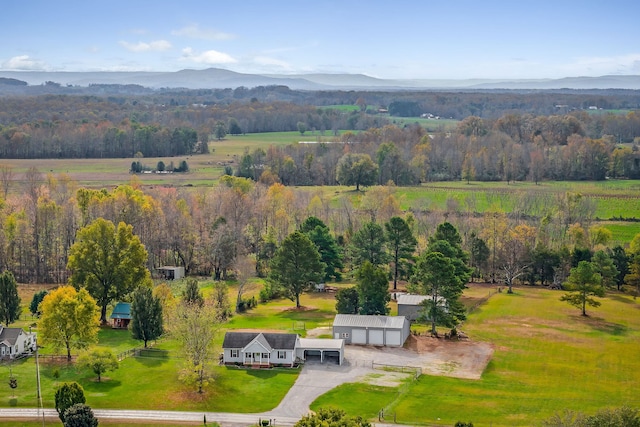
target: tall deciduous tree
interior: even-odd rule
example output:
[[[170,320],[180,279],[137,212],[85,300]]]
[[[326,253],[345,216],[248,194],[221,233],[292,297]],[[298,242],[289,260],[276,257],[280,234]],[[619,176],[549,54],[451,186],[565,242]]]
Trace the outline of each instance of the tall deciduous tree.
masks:
[[[145,286],[140,286],[134,293],[131,308],[131,331],[134,339],[142,340],[146,349],[149,341],[157,339],[164,333],[163,322],[163,314],[162,303],[158,297],[154,295],[152,289]]]
[[[104,325],[107,321],[106,313],[108,304],[113,301],[121,298],[141,285],[148,285],[150,280],[150,273],[146,267],[147,257],[147,252],[137,236],[133,234],[132,226],[120,222],[117,227],[110,221],[100,218],[78,232],[76,241],[71,248],[67,267],[72,272],[69,282],[76,288],[86,287],[89,292],[97,301],[100,307],[100,320]]]
[[[39,323],[39,332],[43,343],[49,344],[56,350],[62,347],[66,347],[68,360],[71,360],[71,348],[83,349],[97,341],[97,335],[99,328],[99,311],[95,300],[91,297],[86,289],[81,289],[77,291],[72,286],[63,286],[49,293],[40,304],[41,316]]]
[[[388,289],[389,285],[386,272],[381,268],[375,266],[366,260],[358,271],[356,276],[357,280],[357,287],[359,303],[359,313],[365,315],[387,315],[390,310],[388,306],[390,299],[390,295]]]
[[[58,413],[59,417],[64,424],[65,421],[65,411],[69,408],[76,404],[84,404],[86,400],[82,386],[75,382],[70,382],[68,383],[64,383],[57,388],[55,392],[55,408]]]
[[[416,248],[417,241],[407,223],[403,218],[395,216],[391,218],[385,225],[387,245],[390,252],[393,264],[393,290],[397,289],[397,282],[401,268],[402,263],[407,261],[413,258],[413,254]]]
[[[593,264],[587,261],[580,261],[576,267],[572,268],[565,284],[565,288],[570,292],[561,297],[561,301],[565,301],[581,310],[583,316],[587,316],[586,310],[586,306],[597,307],[602,304],[592,297],[600,297],[604,296],[605,292],[604,288],[601,283],[603,278],[595,271]]]
[[[19,319],[21,309],[20,305],[21,300],[18,294],[16,281],[12,273],[8,271],[5,271],[0,274],[0,320],[7,326]]]
[[[341,157],[336,166],[336,181],[341,185],[355,185],[358,192],[361,185],[366,186],[374,184],[377,177],[377,172],[378,168],[371,158],[368,154],[359,154],[347,153]]]
[[[367,222],[355,233],[352,239],[350,247],[352,255],[352,261],[355,266],[362,265],[365,261],[369,261],[373,265],[378,266],[387,263],[388,257],[386,250],[386,237],[383,229],[379,224],[372,222]]]
[[[325,264],[321,262],[319,253],[316,247],[310,239],[302,233],[296,231],[285,238],[272,259],[269,274],[269,280],[276,286],[282,289],[285,295],[291,300],[296,302],[296,307],[300,308],[300,294],[311,289],[314,284],[322,280],[325,268]]]
[[[78,366],[91,369],[97,376],[97,381],[101,383],[102,374],[108,371],[112,371],[118,369],[119,365],[116,357],[110,349],[96,349],[92,351],[84,354],[79,357],[77,362]]]

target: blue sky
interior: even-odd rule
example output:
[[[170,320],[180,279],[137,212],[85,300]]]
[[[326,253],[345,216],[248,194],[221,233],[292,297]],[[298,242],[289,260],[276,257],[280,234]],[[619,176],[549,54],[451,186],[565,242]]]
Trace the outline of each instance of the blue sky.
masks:
[[[381,78],[451,79],[477,78],[552,78],[614,74],[640,74],[640,0],[473,1],[379,0],[342,1],[244,0],[152,0],[2,0],[0,18],[0,70],[101,71],[171,71],[217,67],[245,73],[360,73]]]

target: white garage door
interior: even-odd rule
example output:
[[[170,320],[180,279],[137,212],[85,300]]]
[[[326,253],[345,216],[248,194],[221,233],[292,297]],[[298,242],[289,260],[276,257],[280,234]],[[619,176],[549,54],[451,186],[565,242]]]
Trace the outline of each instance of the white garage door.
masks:
[[[388,345],[392,345],[399,346],[402,344],[401,341],[401,332],[399,331],[393,331],[389,330],[387,331],[386,332],[386,344]]]
[[[352,338],[351,342],[354,344],[367,344],[366,330],[364,329],[353,329],[352,332]]]
[[[369,344],[372,345],[384,345],[384,331],[382,330],[369,330]]]

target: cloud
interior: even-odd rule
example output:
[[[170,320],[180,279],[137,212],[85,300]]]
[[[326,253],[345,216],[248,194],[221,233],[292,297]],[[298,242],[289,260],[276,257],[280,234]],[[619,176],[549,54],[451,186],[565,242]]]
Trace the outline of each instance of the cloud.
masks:
[[[225,64],[236,63],[237,60],[225,53],[214,50],[209,50],[199,53],[195,53],[192,48],[188,47],[184,49],[183,48],[181,60],[186,61],[211,65],[216,64]]]
[[[145,42],[131,43],[124,41],[120,41],[119,44],[129,51],[136,52],[162,51],[168,50],[172,47],[171,43],[165,40],[157,40],[147,43]]]
[[[31,58],[27,55],[21,55],[10,58],[7,62],[2,63],[2,69],[8,70],[25,71],[39,71],[47,69],[46,63]]]
[[[291,70],[292,68],[290,64],[284,61],[276,59],[271,57],[263,56],[258,56],[253,59],[255,64],[271,68],[276,68],[282,70]]]
[[[200,28],[198,24],[192,24],[177,30],[172,30],[171,35],[186,37],[194,39],[211,40],[209,41],[229,40],[235,38],[235,35],[218,31],[211,29],[206,29]]]

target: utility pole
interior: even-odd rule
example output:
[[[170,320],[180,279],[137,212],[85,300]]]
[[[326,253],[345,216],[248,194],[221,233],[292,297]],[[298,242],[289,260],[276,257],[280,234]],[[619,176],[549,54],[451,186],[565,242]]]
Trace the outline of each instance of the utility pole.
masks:
[[[34,337],[35,345],[35,350],[36,370],[37,392],[38,408],[38,412],[42,409],[42,426],[45,427],[45,412],[43,407],[41,391],[40,375],[39,370],[39,364],[38,349],[37,338]]]

